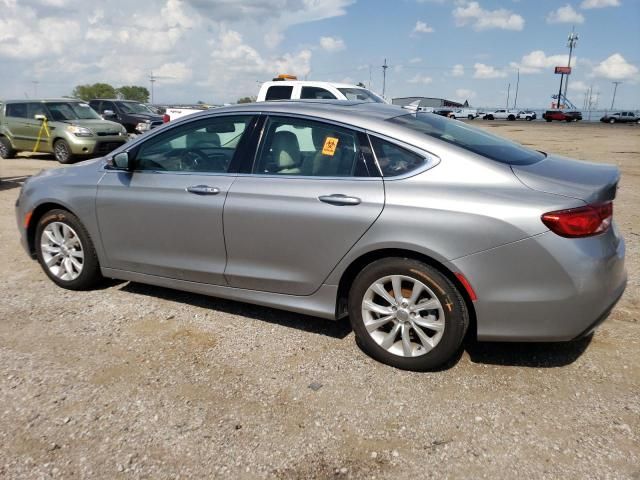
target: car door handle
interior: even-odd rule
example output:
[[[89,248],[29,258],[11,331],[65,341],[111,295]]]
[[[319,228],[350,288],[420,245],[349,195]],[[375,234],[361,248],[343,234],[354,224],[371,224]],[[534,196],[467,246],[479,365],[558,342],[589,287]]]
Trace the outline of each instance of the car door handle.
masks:
[[[352,206],[357,205],[361,203],[361,199],[357,197],[348,196],[341,194],[333,194],[331,195],[327,195],[319,196],[318,199],[322,202],[338,206]]]
[[[205,185],[197,185],[193,186],[186,187],[187,192],[199,195],[216,195],[220,193],[220,189],[218,188]]]

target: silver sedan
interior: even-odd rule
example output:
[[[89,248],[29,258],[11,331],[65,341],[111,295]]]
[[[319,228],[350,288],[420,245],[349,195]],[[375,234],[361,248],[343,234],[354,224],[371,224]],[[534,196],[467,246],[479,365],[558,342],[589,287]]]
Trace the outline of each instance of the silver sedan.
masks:
[[[274,102],[221,108],[189,116],[143,135],[105,157],[42,173],[26,181],[16,205],[17,220],[25,250],[40,262],[45,273],[60,287],[77,290],[90,288],[104,277],[140,282],[285,309],[328,319],[349,318],[361,348],[375,359],[402,369],[427,370],[440,366],[458,351],[467,332],[484,341],[567,341],[590,333],[609,313],[625,289],[624,242],[611,219],[619,174],[617,167],[570,160],[523,147],[457,121],[426,113],[411,113],[390,105],[347,102]]]

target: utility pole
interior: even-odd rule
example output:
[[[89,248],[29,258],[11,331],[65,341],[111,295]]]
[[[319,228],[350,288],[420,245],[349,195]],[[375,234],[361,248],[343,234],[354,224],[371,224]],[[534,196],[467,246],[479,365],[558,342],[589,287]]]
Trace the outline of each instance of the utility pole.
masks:
[[[32,81],[32,82],[34,86],[34,97],[37,98],[38,96],[38,87],[39,81],[36,80]]]
[[[382,94],[383,98],[385,98],[386,82],[386,70],[390,67],[387,65],[387,61],[385,57],[384,62],[383,66],[382,64],[383,74],[383,83]]]
[[[576,45],[579,38],[575,31],[575,27],[573,27],[571,32],[568,37],[567,46],[569,49],[569,56],[567,65],[570,69],[571,66],[572,52]],[[569,79],[570,74],[567,74],[564,90],[564,98],[567,99],[567,94]]]
[[[509,82],[508,87],[507,96],[506,107],[507,111],[509,109],[509,105],[510,91],[510,84]]]
[[[372,69],[370,64],[369,66],[369,76],[368,89],[371,90],[371,85],[372,73]]]
[[[614,89],[612,101],[610,109],[613,110],[614,106],[615,99],[618,85],[622,83],[621,81],[616,81],[612,82],[614,85]]]
[[[514,110],[517,109],[517,102],[519,86],[519,69],[518,67],[517,74],[517,80],[515,96],[514,103]]]

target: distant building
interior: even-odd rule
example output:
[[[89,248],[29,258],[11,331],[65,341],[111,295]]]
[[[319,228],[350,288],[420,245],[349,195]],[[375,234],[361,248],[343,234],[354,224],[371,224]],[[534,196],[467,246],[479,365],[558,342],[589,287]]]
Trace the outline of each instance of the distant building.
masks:
[[[424,97],[401,97],[392,99],[392,104],[401,106],[405,106],[413,103],[419,101],[418,107],[425,108],[461,108],[468,105],[468,101],[463,104],[449,100],[440,98]]]

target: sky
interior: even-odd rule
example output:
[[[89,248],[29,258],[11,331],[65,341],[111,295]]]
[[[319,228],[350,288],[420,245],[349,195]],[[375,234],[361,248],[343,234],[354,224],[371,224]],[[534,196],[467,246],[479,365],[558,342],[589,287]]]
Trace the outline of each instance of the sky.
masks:
[[[615,81],[620,81],[615,102],[616,108],[640,109],[640,0],[201,0],[0,0],[0,99],[70,95],[77,84],[105,82],[118,86],[135,84],[150,87],[149,75],[155,75],[154,102],[160,104],[205,102],[219,104],[258,94],[259,84],[280,73],[294,74],[303,79],[353,83],[362,82],[382,94],[382,64],[388,62],[385,97],[419,96],[442,97],[479,106],[506,107],[507,93],[513,106],[519,70],[518,107],[549,108],[552,94],[558,92],[559,76],[553,73],[554,66],[568,64],[567,37],[574,27],[579,38],[574,52],[568,97],[579,107],[583,107],[586,90],[592,87],[594,108],[610,108]]]

